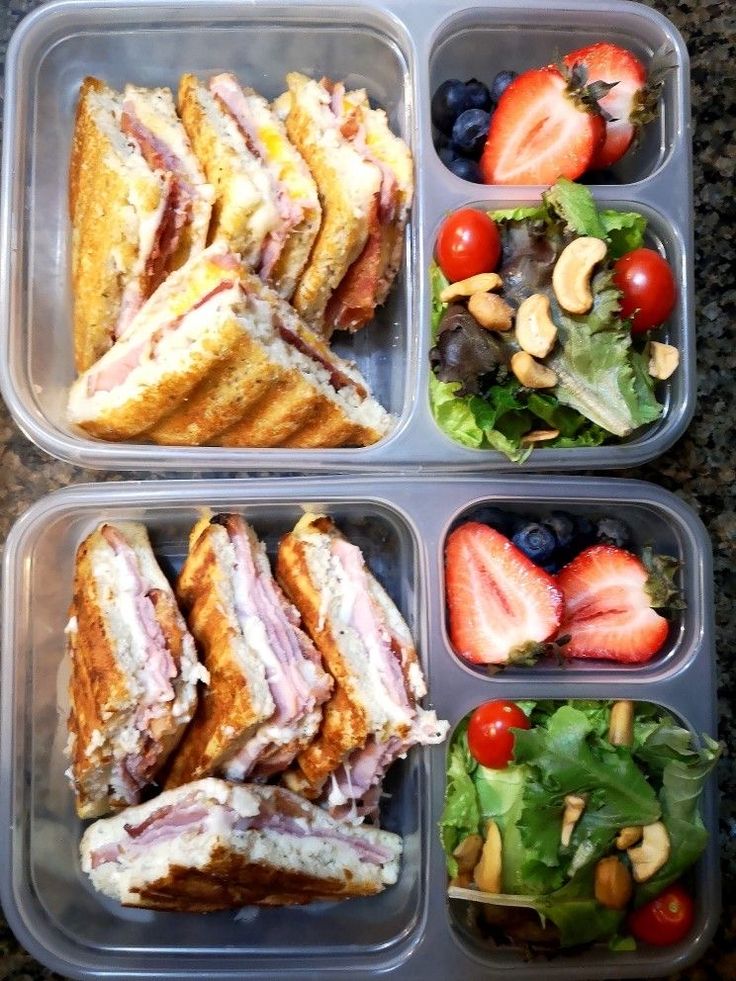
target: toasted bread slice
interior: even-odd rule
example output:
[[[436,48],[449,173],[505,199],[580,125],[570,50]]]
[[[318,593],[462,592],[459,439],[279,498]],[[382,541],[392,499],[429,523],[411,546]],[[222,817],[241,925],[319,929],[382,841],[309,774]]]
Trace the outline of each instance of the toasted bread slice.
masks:
[[[81,85],[72,144],[69,183],[69,198],[71,229],[71,276],[74,304],[73,312],[75,364],[79,372],[86,370],[110,348],[114,339],[126,289],[142,275],[140,239],[150,236],[158,225],[167,194],[164,175],[151,170],[137,149],[120,132],[122,101],[120,96],[98,79],[87,76]]]
[[[381,172],[377,166],[363,158],[341,133],[330,107],[330,93],[318,82],[296,72],[290,72],[286,77],[292,100],[285,124],[289,137],[306,161],[317,184],[323,211],[322,223],[308,263],[300,278],[292,300],[295,307],[309,324],[320,329],[330,296],[367,243],[368,232],[367,219],[381,184]]]
[[[271,176],[279,209],[280,225],[266,241],[258,270],[259,276],[284,298],[289,299],[293,293],[298,279],[308,259],[321,223],[321,209],[316,185],[305,162],[288,137],[284,123],[271,109],[267,101],[251,88],[242,88],[232,73],[222,73],[209,80],[210,91],[235,122],[251,152],[259,159]]]
[[[67,632],[67,644],[72,666],[69,686],[70,712],[68,716],[70,769],[79,817],[95,817],[138,801],[140,787],[156,775],[181,736],[195,709],[197,679],[207,677],[198,664],[195,648],[167,581],[155,561],[144,526],[126,521],[115,526],[104,524],[86,538],[77,551],[73,595]],[[164,644],[174,673],[169,698],[154,697],[146,712],[146,726],[141,727],[147,693],[161,686],[159,671],[150,661],[150,644],[142,640],[142,627],[137,620],[140,604],[148,604],[149,628],[159,631],[159,643]],[[130,565],[134,566],[147,595],[136,600],[131,592]]]
[[[257,268],[267,237],[279,227],[278,207],[271,178],[262,163],[252,154],[236,124],[203,83],[192,74],[184,74],[180,81],[178,97],[179,111],[195,152],[216,193],[209,240],[223,239],[252,268]]]
[[[80,845],[81,865],[95,888],[126,906],[189,912],[203,912],[247,905],[289,905],[375,894],[398,879],[402,842],[397,835],[375,828],[359,827],[333,820],[326,812],[283,788],[253,784],[237,785],[210,777],[170,791],[119,816],[97,822],[86,830]]]
[[[171,90],[165,87],[150,89],[127,84],[123,94],[123,128],[129,130],[151,168],[171,171],[177,179],[176,205],[181,213],[181,227],[177,228],[178,245],[166,263],[166,272],[170,272],[187,262],[192,255],[206,247],[215,190],[207,181],[177,112]]]
[[[93,435],[112,440],[129,439],[149,429],[172,411],[243,338],[243,326],[233,311],[240,298],[240,264],[218,244],[196,255],[184,266],[170,275],[137,314],[126,333],[104,357],[81,376],[72,387],[69,400],[69,419]]]
[[[210,675],[210,685],[207,698],[201,700],[194,718],[187,731],[165,779],[165,787],[169,789],[218,771],[228,759],[238,752],[259,726],[271,716],[275,707],[269,688],[264,665],[257,652],[256,643],[239,628],[235,605],[236,599],[233,587],[233,569],[236,559],[225,528],[218,524],[202,521],[197,524],[191,533],[189,551],[177,582],[176,593],[201,653],[202,660]]]

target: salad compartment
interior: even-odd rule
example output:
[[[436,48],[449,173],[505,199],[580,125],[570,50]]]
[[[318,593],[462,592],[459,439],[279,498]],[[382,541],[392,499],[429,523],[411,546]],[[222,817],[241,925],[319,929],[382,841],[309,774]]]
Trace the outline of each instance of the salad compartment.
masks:
[[[712,866],[717,863],[718,842],[711,833],[705,852],[684,877],[694,901],[696,913],[691,929],[683,940],[664,950],[642,944],[635,951],[611,950],[604,941],[579,949],[573,954],[563,952],[552,959],[538,952],[534,961],[523,966],[524,950],[507,943],[494,944],[492,940],[483,936],[474,917],[472,908],[480,905],[453,899],[448,901],[447,913],[454,938],[469,957],[485,963],[490,973],[496,970],[511,970],[524,972],[536,964],[538,970],[555,977],[583,978],[656,977],[671,972],[674,963],[683,964],[693,958],[693,949],[702,952],[717,922],[718,912],[712,905],[714,890],[718,889],[712,875]],[[713,828],[717,823],[717,812],[713,805],[712,795],[705,793],[701,801],[701,815],[706,827]],[[695,744],[699,741],[698,727],[655,702],[642,703],[674,716],[676,724],[689,731]],[[520,689],[506,696],[512,700],[527,699]]]
[[[628,0],[609,0],[604,9],[594,0],[552,0],[520,9],[515,0],[496,0],[477,11],[454,0],[431,0],[420,8],[411,0],[375,5],[356,0],[280,4],[256,0],[245,9],[234,0],[193,0],[181,7],[162,0],[147,3],[55,0],[25,19],[9,45],[0,226],[0,389],[18,425],[35,443],[54,456],[84,467],[153,471],[419,471],[428,467],[449,472],[483,472],[513,469],[552,471],[633,467],[657,456],[683,434],[692,414],[695,397],[691,181],[687,52],[675,28],[657,12]],[[365,86],[372,101],[386,109],[392,126],[410,144],[415,160],[415,194],[401,270],[390,297],[373,324],[353,337],[335,339],[337,353],[355,361],[380,402],[397,417],[395,431],[371,447],[330,449],[170,447],[141,443],[115,443],[95,440],[66,422],[66,398],[72,375],[66,170],[77,90],[85,74],[97,74],[112,83],[173,84],[184,69],[202,73],[231,69],[270,98],[280,91],[284,74],[291,69],[343,78],[352,86]],[[428,400],[432,297],[429,271],[441,216],[473,202],[489,210],[538,201],[543,188],[475,185],[454,176],[439,159],[433,145],[429,98],[437,84],[451,75],[482,77],[498,59],[515,68],[549,61],[573,46],[610,37],[649,61],[662,45],[669,52],[659,120],[648,124],[641,145],[624,158],[612,181],[591,186],[601,207],[629,206],[651,218],[651,234],[673,263],[680,300],[668,330],[682,357],[678,372],[663,385],[664,416],[632,437],[606,445],[535,449],[523,463],[512,465],[501,452],[463,447],[437,428]]]
[[[499,697],[517,699],[620,698],[655,702],[682,719],[694,733],[715,732],[715,697],[709,540],[696,516],[679,499],[657,487],[638,482],[595,478],[437,477],[431,479],[353,477],[131,482],[72,486],[42,499],[19,519],[8,538],[3,567],[0,774],[0,893],[8,921],[24,947],[65,977],[90,978],[108,970],[123,978],[198,976],[259,979],[281,976],[319,979],[333,972],[367,979],[379,971],[389,977],[502,977],[511,967],[521,980],[537,978],[540,964],[524,964],[515,950],[480,950],[458,927],[447,908],[445,858],[437,829],[444,802],[447,746],[416,748],[389,773],[381,822],[404,837],[405,852],[399,882],[375,898],[309,907],[223,913],[204,917],[124,909],[94,893],[80,870],[76,853],[81,829],[64,775],[66,684],[64,636],[75,547],[102,520],[138,519],[147,525],[164,570],[172,576],[183,560],[188,532],[205,507],[241,512],[265,539],[271,555],[277,539],[306,510],[324,510],[363,549],[370,566],[401,609],[413,633],[427,679],[427,704],[453,726],[482,701]],[[592,514],[619,514],[631,523],[638,543],[650,536],[656,546],[671,550],[684,563],[681,584],[687,603],[674,644],[659,661],[638,671],[587,665],[582,669],[517,669],[486,678],[454,657],[444,632],[443,547],[449,529],[483,503],[527,514],[565,508]],[[703,798],[703,816],[712,839],[693,876],[698,900],[697,929],[689,946],[615,954],[600,946],[584,952],[561,952],[543,966],[560,978],[657,976],[670,973],[696,958],[714,931],[718,915],[718,868],[714,782],[710,782]]]

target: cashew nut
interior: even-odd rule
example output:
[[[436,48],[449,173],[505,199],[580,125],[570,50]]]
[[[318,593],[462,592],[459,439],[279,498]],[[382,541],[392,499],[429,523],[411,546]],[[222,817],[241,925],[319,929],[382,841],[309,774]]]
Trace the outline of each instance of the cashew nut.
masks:
[[[481,854],[481,858],[474,871],[474,880],[477,887],[482,891],[497,894],[502,892],[502,843],[499,828],[493,820],[487,822],[486,837]]]
[[[513,355],[510,362],[512,371],[522,385],[534,389],[555,387],[558,380],[556,373],[552,370],[536,361],[528,352],[520,351]]]
[[[522,301],[517,311],[515,325],[516,337],[521,349],[536,357],[543,358],[551,351],[557,337],[557,329],[550,316],[550,300],[545,294],[534,294]]]
[[[605,257],[607,249],[605,242],[598,238],[586,236],[574,240],[566,246],[555,264],[552,279],[553,290],[560,306],[569,313],[584,314],[590,310],[593,304],[593,297],[590,287],[590,281],[594,266]]]
[[[555,428],[550,430],[534,430],[529,432],[522,436],[520,441],[522,445],[528,445],[540,442],[548,441],[556,438],[561,432]]]
[[[634,879],[639,883],[647,881],[667,863],[670,853],[670,841],[666,826],[660,821],[643,827],[641,845],[627,849],[627,853],[631,861]]]
[[[621,830],[615,840],[616,847],[620,850],[625,850],[638,843],[642,839],[643,829],[641,826],[624,826]]]
[[[660,380],[664,380],[670,377],[679,365],[679,351],[675,346],[655,341],[649,341],[649,360],[648,371],[651,376]]]
[[[443,303],[447,303],[459,297],[468,297],[477,292],[488,292],[499,288],[502,284],[502,279],[496,272],[491,273],[481,273],[450,284],[442,289],[440,293],[440,299]]]
[[[504,331],[509,330],[512,325],[513,310],[501,297],[495,294],[486,292],[476,292],[471,295],[468,302],[468,310],[480,325],[486,329]]]
[[[565,804],[565,809],[563,813],[561,836],[561,845],[567,847],[570,843],[572,833],[576,824],[582,815],[588,799],[584,796],[571,794],[565,796],[564,800]]]
[[[630,900],[633,893],[633,882],[631,874],[626,866],[615,855],[601,859],[595,867],[594,882],[594,895],[598,903],[607,908],[617,910],[624,909]]]
[[[471,872],[479,861],[483,846],[483,840],[481,836],[477,834],[472,834],[464,838],[456,847],[453,851],[453,856],[457,861],[460,872]]]
[[[631,746],[633,742],[633,724],[634,702],[622,700],[614,703],[611,710],[608,738],[611,744],[617,746]]]

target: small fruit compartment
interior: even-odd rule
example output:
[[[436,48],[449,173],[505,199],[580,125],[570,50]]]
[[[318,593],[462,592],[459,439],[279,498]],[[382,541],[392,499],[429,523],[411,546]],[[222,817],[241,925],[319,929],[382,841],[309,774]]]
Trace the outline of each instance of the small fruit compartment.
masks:
[[[533,378],[526,382],[515,368],[515,350],[530,348],[519,336],[520,308],[529,306],[529,294],[545,294],[553,303],[544,319],[553,339],[545,352],[534,350],[532,363],[559,368],[555,361],[564,347],[562,366],[567,375],[568,393],[558,403],[577,410],[558,434],[569,443],[532,443],[531,462],[542,466],[546,455],[574,452],[579,459],[606,451],[612,459],[621,444],[644,447],[654,440],[671,440],[685,428],[693,410],[695,344],[692,323],[692,294],[686,245],[680,230],[658,210],[629,199],[603,200],[595,193],[592,200],[602,216],[642,216],[646,226],[638,246],[610,238],[605,256],[591,268],[590,283],[595,285],[600,271],[612,271],[614,279],[595,288],[595,314],[600,299],[605,315],[605,334],[592,330],[586,348],[580,347],[572,332],[577,319],[564,314],[546,251],[525,245],[508,220],[495,223],[501,258],[489,264],[490,248],[473,248],[484,232],[466,232],[460,247],[461,225],[474,226],[462,216],[476,212],[493,215],[496,211],[508,218],[515,209],[534,208],[536,204],[513,198],[498,203],[474,200],[436,221],[426,247],[450,281],[481,273],[481,278],[494,278],[494,284],[481,286],[508,315],[506,326],[482,330],[484,307],[473,308],[474,301],[487,297],[462,295],[448,301],[440,317],[441,279],[430,274],[433,326],[430,336],[430,383],[428,395],[432,417],[442,435],[481,454],[502,450],[515,462],[524,458],[524,445],[513,428],[537,386]],[[622,308],[602,305],[610,287],[619,289],[619,269],[638,255],[660,263],[674,293],[674,305],[661,326],[632,333],[632,350],[643,354],[642,371],[655,373],[651,395],[643,388],[630,403],[615,386],[607,394],[607,372],[639,371],[634,355],[620,345],[615,329],[624,321],[626,339],[630,331]],[[504,405],[512,415],[493,423],[494,434],[483,436],[487,405],[495,410],[496,402],[487,394],[492,384],[515,396]],[[533,410],[527,427],[540,437],[555,426],[556,386],[540,389],[550,409],[549,418]],[[582,194],[590,200],[590,190],[561,181],[549,191],[559,210],[573,202],[580,209]],[[467,308],[471,322],[441,339],[445,315],[455,310],[455,303]],[[639,304],[657,306],[664,292],[658,282],[650,278],[650,287]],[[675,365],[654,367],[652,351],[675,359]],[[588,364],[580,353],[585,349],[600,359]],[[515,376],[523,388],[516,396],[512,385]],[[462,383],[453,390],[433,382]],[[581,387],[572,399],[570,379]],[[511,427],[508,445],[503,441],[505,425]],[[591,431],[591,443],[585,435],[592,423],[602,427]],[[579,321],[584,326],[590,322],[586,313]],[[471,441],[471,429],[481,437]],[[617,361],[605,360],[615,353]]]
[[[435,121],[448,123],[457,106],[481,108],[493,114],[497,95],[502,91],[504,80],[497,78],[499,72],[521,73],[560,63],[567,54],[600,42],[608,42],[627,50],[640,62],[647,74],[662,63],[668,66],[658,101],[658,117],[645,125],[637,146],[631,145],[619,161],[601,171],[592,171],[583,179],[602,184],[629,184],[644,180],[658,171],[669,157],[678,141],[679,119],[684,112],[683,91],[686,54],[682,42],[664,19],[640,7],[617,5],[614,12],[607,8],[570,11],[546,5],[534,8],[466,10],[447,20],[438,32],[429,63],[428,106],[442,84],[453,79],[464,83],[475,79],[491,91],[492,103],[487,106],[477,85],[468,101],[457,88],[449,93],[449,101],[440,94],[436,105]],[[452,152],[452,136],[433,127],[435,149],[447,163]],[[467,118],[456,135],[462,143],[472,141],[473,131],[481,129],[481,117]],[[634,88],[633,73],[639,68],[627,63],[625,70],[627,82]],[[540,181],[520,180],[516,183],[536,184]],[[470,167],[467,174],[458,174],[474,180]]]
[[[522,977],[535,978],[542,973],[566,979],[645,977],[664,976],[684,967],[701,956],[718,923],[718,852],[716,783],[711,771],[706,777],[697,809],[709,837],[696,862],[676,877],[673,886],[686,892],[684,900],[692,899],[691,916],[684,915],[679,938],[673,930],[670,943],[664,943],[664,932],[660,926],[657,937],[662,946],[648,942],[650,932],[635,924],[630,930],[627,911],[616,927],[617,911],[606,909],[593,899],[594,875],[588,891],[585,881],[578,887],[583,893],[571,907],[569,917],[546,917],[544,924],[533,909],[487,905],[458,898],[447,899],[446,910],[450,931],[466,956],[482,963],[489,972],[517,969]],[[611,738],[610,708],[616,703],[608,700],[567,701],[555,696],[541,703],[542,713],[534,714],[532,706],[539,701],[518,685],[506,697],[507,702],[516,703],[538,724],[546,711],[550,716],[567,704],[590,718],[591,730],[586,736],[581,728],[574,736],[583,740],[578,754],[568,757],[551,749],[553,738],[572,738],[559,720],[556,736],[534,746],[542,773],[545,760],[564,769],[558,786],[566,786],[565,779],[574,783],[577,760],[587,754],[589,760],[605,763],[605,751],[596,749]],[[494,819],[499,832],[496,851],[500,852],[502,891],[510,891],[511,868],[517,867],[522,848],[530,849],[526,825],[517,791],[521,785],[509,775],[499,781],[496,792],[494,778],[506,771],[480,768],[476,772],[488,777],[485,794],[479,794],[482,818]],[[693,745],[702,748],[709,759],[702,770],[712,769],[715,743],[704,744],[703,733],[709,734],[710,711],[698,712],[698,719],[689,719],[675,706],[664,704],[655,699],[633,702],[634,712],[650,713],[654,722],[662,714],[670,717],[674,725],[689,732]],[[569,817],[570,847],[574,850],[588,832],[584,828],[576,839],[575,830],[589,807],[600,807],[601,799],[588,793],[567,812],[563,801],[548,804],[547,817],[534,840],[544,841],[548,850],[551,846],[550,828],[560,829]],[[605,940],[582,942],[560,947],[560,925],[566,930],[568,940],[588,929],[609,928],[609,917],[613,932],[620,938],[637,933],[636,947],[629,943],[610,944]],[[678,862],[687,851],[685,839],[701,835],[697,820],[689,813],[687,826],[674,821],[668,834],[669,854]],[[609,848],[602,843],[598,848],[617,857],[625,868],[633,867],[633,861],[611,841]],[[459,725],[471,716],[473,710],[465,717],[458,719],[447,743],[446,764],[447,771]],[[633,809],[638,787],[631,778],[624,784],[627,788],[625,809]],[[660,780],[644,761],[644,757],[634,757],[654,789]],[[600,883],[598,896],[609,901],[611,880]],[[476,869],[466,868],[465,874],[459,866],[456,876],[470,878],[474,889]],[[457,803],[451,813],[451,821],[463,835]],[[659,893],[654,872],[645,888],[654,894]],[[482,876],[493,874],[491,847]],[[507,839],[508,814],[514,813],[512,840]],[[537,807],[542,807],[542,785],[535,782],[534,791],[539,794]],[[564,722],[579,725],[583,720],[567,716]],[[504,864],[504,848],[510,848],[509,866]],[[564,850],[557,852],[558,861],[566,861]],[[606,806],[614,810],[616,806],[609,798]],[[651,871],[641,866],[642,877]],[[484,704],[476,697],[475,709]],[[553,863],[548,855],[547,874]],[[453,769],[453,779],[457,782],[457,768]],[[612,777],[611,787],[616,790],[616,780]],[[605,769],[598,769],[597,774],[605,776]],[[587,771],[584,779],[595,779]],[[463,786],[466,799],[470,788]],[[510,716],[511,725],[520,723]],[[656,796],[646,806],[655,804]],[[598,725],[592,720],[599,715]]]
[[[367,563],[398,605],[412,631],[426,669],[427,644],[423,635],[422,590],[418,567],[418,541],[412,525],[399,509],[356,495],[352,500],[332,501],[328,492],[279,496],[277,487],[262,497],[214,485],[182,488],[160,483],[121,494],[118,485],[94,486],[55,498],[25,526],[23,540],[6,579],[6,591],[12,581],[12,615],[6,605],[5,623],[10,625],[13,649],[28,654],[15,664],[15,682],[2,692],[12,701],[13,732],[4,737],[5,767],[12,741],[15,760],[12,862],[24,930],[43,951],[56,950],[64,937],[67,969],[83,962],[127,971],[145,956],[152,971],[171,969],[171,959],[182,955],[182,937],[186,937],[186,968],[197,965],[206,975],[216,959],[221,968],[239,971],[245,959],[276,977],[280,968],[268,969],[269,957],[282,956],[282,963],[322,965],[356,955],[377,966],[385,956],[401,960],[421,929],[426,901],[421,884],[427,860],[430,815],[426,753],[416,752],[398,763],[387,777],[381,823],[404,838],[404,856],[398,883],[378,896],[347,902],[322,903],[300,908],[248,908],[238,915],[232,911],[205,916],[127,909],[95,892],[80,868],[78,850],[84,825],[75,815],[73,797],[65,775],[68,664],[63,649],[76,546],[102,521],[141,520],[149,530],[155,553],[168,577],[173,580],[186,554],[187,537],[204,507],[241,513],[265,542],[272,561],[278,541],[300,518],[307,502],[333,516],[339,528],[363,550]]]
[[[447,525],[442,546],[442,630],[451,658],[491,686],[518,684],[520,677],[573,683],[630,678],[652,680],[670,676],[692,661],[700,649],[704,613],[701,560],[689,528],[671,513],[650,502],[568,498],[551,501],[534,493],[522,500],[502,496],[478,500],[456,513]],[[668,595],[673,584],[677,594]]]

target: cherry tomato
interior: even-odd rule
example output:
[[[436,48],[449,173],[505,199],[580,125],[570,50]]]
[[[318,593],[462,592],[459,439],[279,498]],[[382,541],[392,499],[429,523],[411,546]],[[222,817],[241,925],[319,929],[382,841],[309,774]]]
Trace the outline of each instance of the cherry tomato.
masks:
[[[475,710],[470,719],[467,735],[469,750],[473,757],[484,766],[495,769],[504,769],[512,759],[514,746],[514,734],[510,732],[510,728],[530,729],[530,721],[523,711],[512,701],[494,700],[484,703]]]
[[[692,926],[694,918],[694,903],[688,892],[679,883],[670,886],[654,899],[635,910],[629,915],[628,924],[633,936],[638,940],[657,946],[667,946],[677,943],[687,936]]]
[[[466,208],[457,211],[447,217],[440,229],[436,245],[437,260],[444,274],[450,282],[455,282],[477,274],[495,270],[501,256],[501,244],[500,235],[495,222],[485,213],[476,209]]]
[[[613,275],[614,283],[622,293],[621,313],[624,318],[632,318],[632,334],[642,333],[665,322],[675,306],[677,291],[674,276],[668,262],[656,251],[645,248],[638,248],[624,255],[615,262]]]

